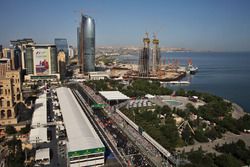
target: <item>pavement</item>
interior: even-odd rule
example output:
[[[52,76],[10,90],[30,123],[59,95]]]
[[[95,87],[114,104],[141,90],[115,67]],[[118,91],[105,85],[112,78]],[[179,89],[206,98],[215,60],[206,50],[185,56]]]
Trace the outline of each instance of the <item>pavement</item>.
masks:
[[[191,150],[195,151],[199,149],[200,148],[202,148],[202,150],[207,152],[208,153],[215,153],[217,155],[221,154],[215,150],[215,147],[216,145],[221,146],[225,144],[230,144],[228,143],[236,142],[240,139],[244,141],[248,147],[249,145],[250,147],[250,134],[248,133],[242,133],[239,135],[234,134],[230,132],[226,132],[221,139],[217,139],[213,141],[205,143],[197,143],[193,145],[185,146],[186,147],[177,148],[175,149],[179,152],[190,152]]]

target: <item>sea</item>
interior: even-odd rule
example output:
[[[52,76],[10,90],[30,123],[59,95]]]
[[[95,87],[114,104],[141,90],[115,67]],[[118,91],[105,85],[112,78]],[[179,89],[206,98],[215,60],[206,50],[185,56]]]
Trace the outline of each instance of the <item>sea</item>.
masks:
[[[173,89],[177,89],[181,87],[187,90],[194,90],[202,92],[206,92],[211,93],[229,100],[236,103],[242,107],[245,111],[250,113],[250,52],[168,52],[164,53],[161,53],[161,61],[167,63],[177,59],[181,66],[185,66],[188,64],[188,60],[192,60],[193,65],[199,68],[198,72],[194,75],[188,75],[181,80],[187,80],[191,82],[189,86],[174,86]],[[123,55],[118,57],[118,61],[126,63],[138,63],[138,55]]]

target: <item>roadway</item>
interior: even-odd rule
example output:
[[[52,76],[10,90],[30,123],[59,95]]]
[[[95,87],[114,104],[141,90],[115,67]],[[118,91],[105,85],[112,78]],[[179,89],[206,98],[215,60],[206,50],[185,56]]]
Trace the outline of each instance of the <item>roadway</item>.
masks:
[[[133,135],[133,133],[126,128],[125,127],[121,127],[118,123],[120,123],[122,122],[114,118],[117,118],[113,116],[113,113],[105,111],[104,113],[110,118],[114,120],[113,123],[115,123],[121,134],[122,132],[124,136],[128,136],[125,138],[128,138],[131,143],[132,141],[133,146],[136,146],[140,151],[141,156],[144,157],[145,164],[151,164],[151,166],[163,166],[163,163],[168,163],[161,159],[159,154],[158,154],[156,159],[151,155],[157,155],[155,154],[150,154],[149,148],[147,148],[147,145],[141,146],[144,144],[142,143],[136,142],[138,140],[138,134],[135,138]],[[78,88],[81,92],[84,97],[90,104],[97,103],[103,103],[101,98],[99,97],[95,98],[96,96],[93,90],[85,90],[84,87],[80,86]],[[117,130],[115,129],[111,129],[111,133],[112,133]],[[140,139],[142,139],[143,138],[141,135]],[[153,161],[155,163],[152,163],[152,160],[153,159],[154,159]],[[149,161],[145,159],[150,159],[150,161]],[[129,155],[125,155],[123,156],[127,156]],[[142,140],[145,141],[146,139]],[[115,135],[115,134],[116,133],[112,134]],[[169,164],[166,165],[169,166]],[[141,158],[136,158],[139,159]],[[75,88],[77,88],[76,86]],[[138,133],[137,131],[136,133]],[[93,96],[90,96],[91,95]],[[119,140],[118,141],[119,143]]]
[[[72,91],[74,95],[78,101],[84,112],[88,118],[94,128],[103,141],[111,151],[113,155],[114,155],[117,160],[119,164],[116,164],[123,167],[127,166],[127,164],[125,160],[119,152],[115,145],[114,141],[113,143],[112,141],[106,132],[103,128],[104,127],[100,126],[100,122],[98,118],[93,115],[93,112],[86,102],[82,97],[78,91],[72,90]]]

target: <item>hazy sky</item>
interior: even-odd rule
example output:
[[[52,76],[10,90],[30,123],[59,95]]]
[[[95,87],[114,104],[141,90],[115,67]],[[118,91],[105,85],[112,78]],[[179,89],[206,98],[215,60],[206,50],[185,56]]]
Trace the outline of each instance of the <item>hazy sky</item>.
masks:
[[[78,24],[81,10],[95,19],[96,25],[96,46],[141,46],[145,31],[152,33],[157,31],[161,47],[178,47],[191,48],[195,50],[226,51],[250,51],[250,0],[1,0],[0,5],[0,14],[1,18],[0,25],[0,45],[9,46],[9,41],[21,38],[33,38],[36,43],[53,43],[55,37],[67,38],[69,44],[76,46],[76,28]]]

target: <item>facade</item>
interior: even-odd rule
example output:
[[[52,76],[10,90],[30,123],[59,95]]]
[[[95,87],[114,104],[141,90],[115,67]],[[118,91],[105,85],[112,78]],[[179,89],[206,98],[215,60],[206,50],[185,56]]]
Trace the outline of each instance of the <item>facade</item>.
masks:
[[[11,70],[10,67],[10,63],[6,62],[7,63],[3,63],[3,61],[0,61],[0,111],[0,123],[1,125],[16,124],[17,122],[17,116],[18,114],[16,109],[16,105],[17,103],[22,101],[21,84],[20,74],[20,70]]]
[[[64,52],[62,51],[61,50],[58,54],[58,71],[60,75],[60,79],[63,80],[65,78],[66,66],[66,56]]]
[[[11,70],[11,63],[10,59],[5,58],[1,58],[0,61],[0,78],[4,78],[6,74],[6,72]]]
[[[81,66],[83,62],[82,61],[80,55],[80,27],[77,27],[77,49],[78,61],[78,65],[80,65]]]
[[[88,75],[88,79],[91,80],[103,80],[107,78],[110,78],[108,73],[107,72],[103,72],[101,71],[99,72],[89,72]]]
[[[57,50],[57,54],[61,51],[63,51],[64,52],[66,57],[65,56],[66,60],[67,65],[68,64],[69,58],[69,53],[67,39],[63,38],[55,38],[55,40],[54,40]]]
[[[2,49],[2,45],[0,45],[0,58],[4,57],[3,56]]]
[[[79,64],[81,67],[81,72],[84,73],[95,71],[95,24],[94,19],[88,16],[84,15],[82,15],[81,20],[79,32],[79,53],[80,51],[79,58]]]
[[[69,57],[71,60],[74,56],[74,50],[73,46],[69,46],[68,51],[69,49]]]
[[[15,70],[16,68],[16,70],[20,68],[22,68],[22,53],[21,49],[17,46],[14,47],[14,51],[13,66]]]
[[[26,55],[25,59],[26,65],[26,73],[25,80],[58,80],[59,78],[57,63],[57,50],[55,45],[45,44],[39,44],[34,45],[27,45],[26,48]]]
[[[3,58],[6,58],[11,59],[11,50],[13,49],[7,48],[3,48]]]
[[[24,70],[26,65],[25,62],[26,64],[25,60],[26,54],[26,46],[29,45],[33,45],[34,43],[34,41],[30,38],[26,38],[22,39],[14,40],[10,41],[12,46],[13,46],[13,47],[17,52],[14,51],[14,54],[19,54],[14,56],[16,58],[13,58],[17,60],[15,61],[21,61],[19,62],[21,65],[22,70]],[[17,46],[20,50],[17,51]],[[19,55],[20,54],[22,55]]]

